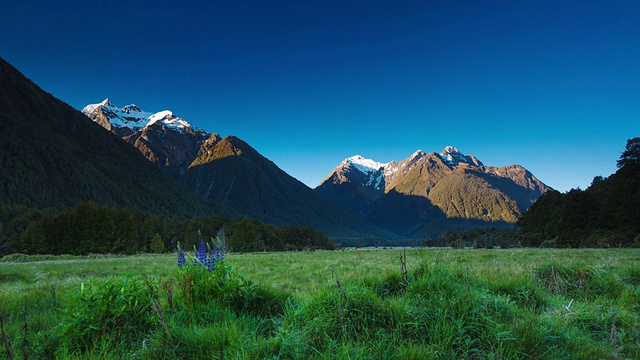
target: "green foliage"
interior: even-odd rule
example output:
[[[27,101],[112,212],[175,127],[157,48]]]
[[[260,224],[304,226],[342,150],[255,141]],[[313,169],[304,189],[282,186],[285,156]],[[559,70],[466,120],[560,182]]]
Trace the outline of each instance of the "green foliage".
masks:
[[[219,273],[203,271],[203,267],[176,268],[174,255],[158,256],[112,257],[20,263],[0,262],[0,313],[4,317],[8,338],[16,353],[22,348],[25,307],[28,315],[27,351],[29,358],[140,359],[188,358],[193,359],[316,359],[411,359],[434,358],[524,359],[537,358],[638,358],[640,351],[638,324],[640,317],[640,272],[637,249],[519,249],[502,251],[430,249],[407,249],[408,276],[402,276],[396,250],[382,250],[262,254],[228,254],[235,267],[251,274],[254,282],[244,279],[237,270],[226,267]],[[98,277],[77,294],[89,271]],[[147,278],[118,276],[131,270],[146,274]],[[337,286],[332,270],[339,276],[341,285]],[[185,297],[185,289],[194,293]]]
[[[54,329],[53,336],[54,343],[61,343],[72,352],[78,351],[83,352],[95,349],[115,347],[133,343],[152,330],[157,324],[157,314],[154,310],[154,299],[157,293],[157,286],[154,282],[149,280],[143,281],[137,278],[127,278],[120,280],[110,279],[103,282],[95,282],[87,285],[82,284],[79,297],[73,301],[64,311],[66,317],[59,326]]]
[[[529,210],[519,218],[517,224],[521,230],[522,244],[526,246],[538,246],[551,239],[557,247],[623,247],[640,246],[633,240],[640,232],[640,214],[637,210],[640,206],[640,138],[634,138],[627,141],[627,146],[618,163],[619,170],[614,174],[606,178],[596,176],[588,190],[574,189],[564,194],[554,191],[549,191],[533,204]]]
[[[640,164],[640,137],[635,137],[635,138],[627,140],[626,147],[620,158],[617,162],[617,167],[621,168],[629,166],[636,167]]]
[[[434,238],[428,239],[423,242],[423,246],[442,246],[443,243],[455,249],[461,249],[467,247],[492,249],[498,246],[503,249],[519,246],[518,235],[516,230],[511,228],[477,228],[464,231],[448,231],[444,233],[443,237],[439,238]]]
[[[285,292],[268,291],[256,285],[250,280],[246,280],[243,275],[237,273],[228,265],[221,261],[216,263],[214,271],[206,271],[205,266],[185,266],[178,270],[176,277],[178,287],[177,300],[189,310],[194,310],[201,306],[209,306],[213,303],[231,308],[239,314],[247,314],[260,317],[271,317],[282,313],[288,296]],[[187,259],[188,262],[195,259]]]
[[[529,247],[537,247],[541,245],[543,241],[555,238],[557,231],[557,224],[559,220],[561,208],[562,194],[554,190],[550,190],[541,196],[530,208],[530,209],[519,218],[516,224],[522,231],[522,245]]]
[[[156,233],[153,237],[150,244],[150,248],[151,252],[156,253],[163,253],[164,251],[164,244],[162,240],[162,236],[158,233]]]
[[[293,226],[280,228],[243,217],[236,219],[227,219],[216,216],[196,220],[172,218],[165,215],[155,216],[148,212],[98,205],[92,202],[86,202],[73,207],[39,210],[20,206],[10,207],[0,205],[0,222],[7,224],[3,233],[7,244],[12,244],[11,251],[32,254],[62,254],[85,255],[93,253],[131,254],[138,252],[150,252],[160,253],[169,248],[174,248],[179,240],[187,249],[195,245],[199,230],[206,234],[215,234],[222,230],[229,239],[233,250],[242,252],[317,249],[331,249],[336,248],[326,234],[308,226],[301,227]]]
[[[244,252],[250,252],[255,250],[258,246],[258,237],[256,232],[254,228],[249,219],[245,217],[241,217],[235,225],[235,227],[229,242],[229,244],[231,251]]]
[[[0,223],[0,258],[1,258],[5,255],[10,253],[13,246],[12,242],[10,241],[4,232],[3,229],[2,223]]]

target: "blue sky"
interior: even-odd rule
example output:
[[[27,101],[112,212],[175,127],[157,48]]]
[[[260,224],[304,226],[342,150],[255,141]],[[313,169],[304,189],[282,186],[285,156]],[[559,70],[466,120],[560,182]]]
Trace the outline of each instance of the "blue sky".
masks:
[[[147,111],[168,110],[209,131],[242,138],[284,170],[313,188],[343,159],[356,154],[383,162],[405,159],[416,150],[438,151],[450,144],[490,165],[521,164],[550,186],[562,191],[577,187],[585,189],[596,175],[610,176],[628,138],[640,136],[640,1],[208,1],[56,2],[27,0],[3,5],[0,14],[0,55],[40,86],[76,108],[108,98],[118,106],[134,103]]]

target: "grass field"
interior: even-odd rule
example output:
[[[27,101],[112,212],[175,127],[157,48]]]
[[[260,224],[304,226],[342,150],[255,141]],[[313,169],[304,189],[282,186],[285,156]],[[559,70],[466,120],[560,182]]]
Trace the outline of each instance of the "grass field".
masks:
[[[230,268],[210,273],[176,268],[176,255],[78,258],[15,257],[0,261],[0,310],[4,334],[0,349],[0,357],[22,358],[25,353],[31,358],[138,358],[145,359],[180,358],[190,359],[317,358],[325,359],[388,358],[567,359],[607,359],[640,358],[640,250],[634,249],[498,249],[492,250],[406,249],[406,275],[401,266],[402,249],[376,249],[314,252],[228,254],[226,263]]]

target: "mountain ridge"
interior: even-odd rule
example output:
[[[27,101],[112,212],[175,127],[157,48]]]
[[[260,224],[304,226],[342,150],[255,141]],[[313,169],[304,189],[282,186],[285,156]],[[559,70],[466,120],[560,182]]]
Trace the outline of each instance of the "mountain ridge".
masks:
[[[550,189],[521,165],[488,166],[472,155],[465,155],[454,146],[447,146],[440,153],[418,150],[402,161],[391,161],[384,164],[358,155],[344,160],[314,189],[346,209],[380,226],[405,236],[423,236],[430,223],[439,222],[442,229],[447,228],[446,222],[455,219],[480,221],[488,224],[514,224],[517,219],[537,198]],[[361,164],[376,164],[372,167],[351,166],[354,158]],[[395,223],[406,223],[407,230],[398,229]],[[409,202],[402,197],[411,198]],[[461,223],[456,220],[455,227]]]
[[[312,225],[335,237],[392,237],[396,236],[353,215],[320,195],[282,170],[275,164],[237,136],[229,135],[224,137],[193,126],[184,119],[177,117],[167,110],[157,113],[150,113],[135,109],[141,115],[127,120],[124,111],[106,100],[100,103],[85,106],[85,115],[135,147],[149,160],[193,192],[231,207],[240,213],[274,225]],[[172,126],[179,119],[180,127]],[[168,126],[166,119],[173,121]],[[162,121],[153,121],[159,117]]]
[[[103,128],[91,122],[80,112],[40,88],[6,61],[0,57],[0,168],[0,203],[40,208],[49,207],[74,206],[80,202],[93,201],[98,204],[145,210],[157,214],[179,213],[181,217],[197,217],[216,214],[223,215],[234,214],[228,207],[195,196],[153,166],[140,154],[116,136],[105,132]]]

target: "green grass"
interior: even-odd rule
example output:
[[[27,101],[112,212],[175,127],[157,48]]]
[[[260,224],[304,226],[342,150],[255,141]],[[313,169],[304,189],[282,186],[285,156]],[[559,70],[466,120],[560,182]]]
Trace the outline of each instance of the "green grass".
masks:
[[[640,249],[528,249],[488,250],[406,249],[408,277],[401,277],[400,250],[371,250],[229,254],[226,261],[233,269],[221,280],[210,273],[191,273],[177,269],[175,255],[152,255],[84,258],[14,257],[0,263],[0,310],[15,359],[27,352],[30,358],[76,358],[295,359],[422,359],[426,358],[515,359],[545,358],[556,359],[640,358]],[[0,358],[7,357],[5,343],[0,341]],[[25,307],[27,316],[26,345],[24,341]]]

